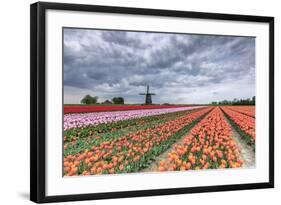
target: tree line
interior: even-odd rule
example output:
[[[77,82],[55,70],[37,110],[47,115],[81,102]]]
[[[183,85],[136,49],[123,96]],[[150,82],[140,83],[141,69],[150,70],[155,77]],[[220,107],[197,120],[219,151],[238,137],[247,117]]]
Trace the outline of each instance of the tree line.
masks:
[[[251,97],[253,98],[241,99],[234,98],[231,102],[231,100],[215,101],[214,101],[210,104],[215,105],[255,105],[255,96]]]
[[[86,96],[82,98],[80,102],[83,104],[124,104],[124,98],[122,97],[115,97],[111,99],[113,100],[106,100],[103,102],[99,103],[98,100],[98,96],[92,96],[88,94],[87,96],[86,94]]]

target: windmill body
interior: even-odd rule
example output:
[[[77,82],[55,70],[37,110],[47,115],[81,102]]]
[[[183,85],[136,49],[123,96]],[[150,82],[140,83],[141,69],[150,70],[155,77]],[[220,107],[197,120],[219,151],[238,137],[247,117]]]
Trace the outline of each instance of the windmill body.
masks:
[[[152,104],[152,97],[150,96],[155,95],[157,94],[153,93],[149,93],[149,85],[147,85],[147,92],[145,93],[140,93],[140,95],[145,95],[145,104],[148,105]]]

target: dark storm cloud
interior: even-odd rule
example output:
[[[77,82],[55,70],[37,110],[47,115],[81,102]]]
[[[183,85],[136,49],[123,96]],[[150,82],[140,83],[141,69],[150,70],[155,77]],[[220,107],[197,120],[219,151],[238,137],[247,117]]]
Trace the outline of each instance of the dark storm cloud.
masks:
[[[154,98],[154,102],[162,103],[166,102],[175,103],[204,103],[222,98],[229,99],[243,97],[251,97],[255,92],[255,39],[247,37],[236,37],[201,35],[174,34],[96,30],[73,29],[64,29],[64,75],[65,101],[76,102],[86,93],[97,95],[102,99],[110,99],[115,96],[124,96],[127,102],[135,103],[143,101],[142,97],[137,94],[144,91],[146,84],[150,84],[152,91],[158,93]],[[172,92],[174,98],[169,98]]]
[[[103,40],[110,43],[127,47],[141,48],[145,49],[146,47],[139,38],[129,37],[127,34],[127,32],[103,32],[102,35]]]

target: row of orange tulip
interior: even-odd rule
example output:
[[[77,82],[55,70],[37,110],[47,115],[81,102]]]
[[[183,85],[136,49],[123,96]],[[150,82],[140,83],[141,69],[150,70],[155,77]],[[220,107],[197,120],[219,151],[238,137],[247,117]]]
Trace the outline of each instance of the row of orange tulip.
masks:
[[[255,118],[255,106],[228,106],[228,108],[234,110],[232,111],[236,111],[249,116]]]
[[[159,152],[164,150],[163,145],[167,142],[174,143],[170,139],[175,137],[178,132],[211,110],[213,108],[202,108],[204,109],[195,110],[186,115],[164,123],[159,124],[154,127],[128,134],[117,139],[114,139],[103,142],[98,146],[93,146],[91,150],[85,150],[81,153],[70,155],[64,158],[64,173],[66,176],[81,175],[108,174],[133,172],[141,169],[150,162],[146,159],[154,159]]]
[[[234,111],[228,107],[222,107],[223,110],[230,118],[232,120],[238,125],[240,129],[246,133],[248,135],[252,137],[254,143],[256,137],[255,126],[255,118],[249,116],[236,111]]]
[[[187,170],[191,170],[223,168],[237,168],[243,166],[243,160],[239,158],[240,151],[232,137],[232,129],[225,119],[224,115],[219,107],[216,107],[200,122],[193,128],[185,138],[181,144],[174,145],[173,150],[168,154],[167,159],[163,160],[159,163],[158,170],[160,171]]]

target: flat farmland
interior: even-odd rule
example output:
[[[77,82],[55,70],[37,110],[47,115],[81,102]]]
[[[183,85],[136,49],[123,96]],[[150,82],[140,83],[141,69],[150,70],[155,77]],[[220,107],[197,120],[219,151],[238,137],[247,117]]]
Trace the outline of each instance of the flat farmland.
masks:
[[[64,117],[64,150],[63,155],[64,176],[115,174],[139,172],[147,172],[182,171],[208,169],[243,168],[254,166],[255,144],[255,106],[249,106],[137,106],[66,106]]]
[[[71,106],[64,106],[64,112],[65,114],[72,113],[81,113],[98,112],[117,111],[135,110],[144,109],[153,109],[168,108],[183,107],[181,106],[160,105],[113,105],[115,106],[109,105],[90,106],[85,105],[81,106],[82,105],[73,106],[69,105]]]

